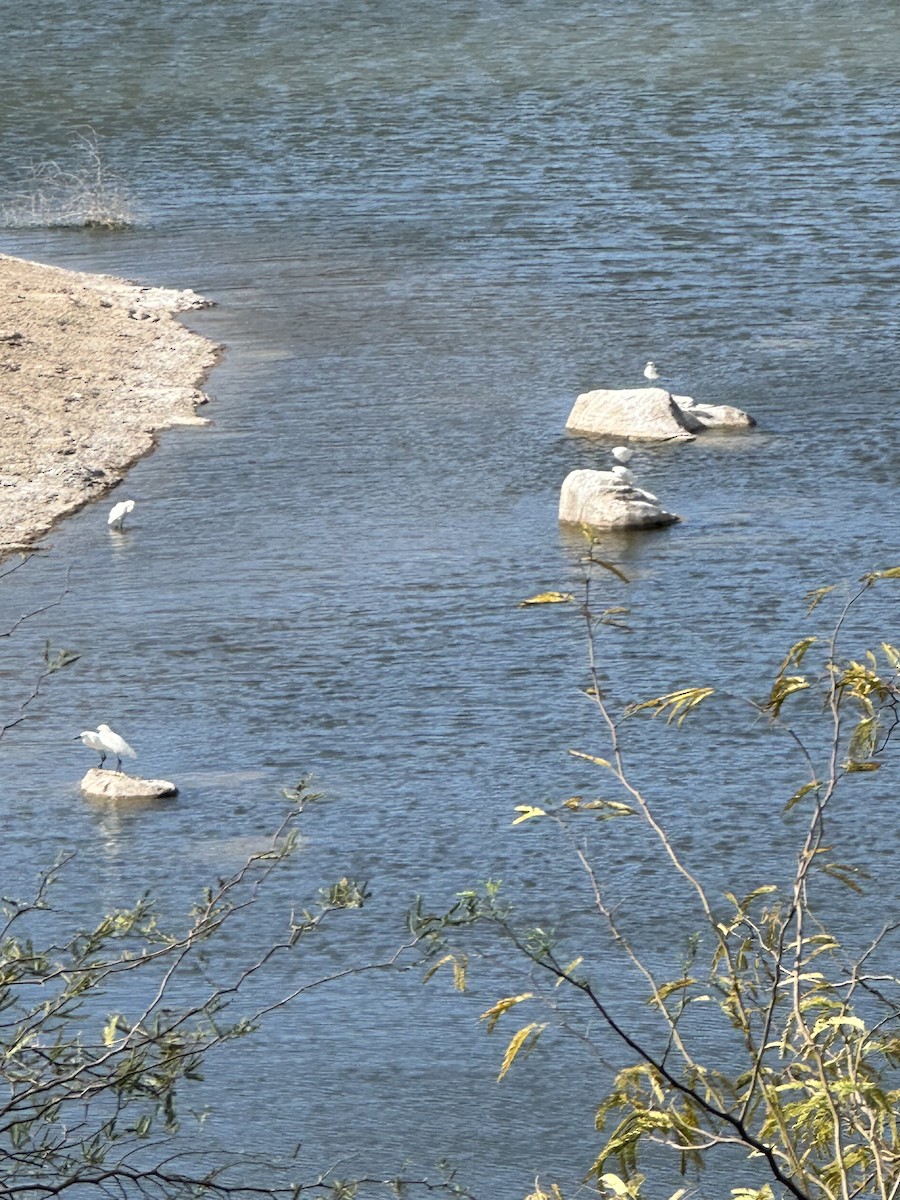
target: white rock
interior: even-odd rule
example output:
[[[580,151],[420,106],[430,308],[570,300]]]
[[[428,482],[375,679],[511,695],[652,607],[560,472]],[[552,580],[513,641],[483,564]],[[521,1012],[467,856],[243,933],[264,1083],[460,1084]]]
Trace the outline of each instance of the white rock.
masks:
[[[559,508],[559,520],[564,523],[583,524],[600,529],[650,528],[667,525],[680,520],[677,515],[664,510],[656,498],[639,488],[621,482],[613,473],[583,469],[572,471],[564,480],[561,490]]]
[[[650,387],[634,389],[600,389],[583,393],[577,397],[566,423],[566,429],[570,431],[649,440],[690,440],[695,431],[669,393],[663,388]]]
[[[119,772],[97,768],[90,768],[82,779],[80,785],[82,793],[87,797],[94,799],[143,799],[169,797],[177,795],[177,788],[173,783],[163,780],[149,780]]]
[[[756,421],[744,411],[732,406],[699,404],[692,402],[689,408],[689,415],[705,429],[716,428],[722,429],[733,428],[748,428],[756,425]],[[680,403],[682,398],[672,397]]]
[[[691,397],[673,395],[659,387],[631,389],[601,389],[579,394],[566,422],[566,429],[572,432],[650,440],[688,440],[710,428],[749,428],[757,423],[748,414],[732,406],[699,404]]]

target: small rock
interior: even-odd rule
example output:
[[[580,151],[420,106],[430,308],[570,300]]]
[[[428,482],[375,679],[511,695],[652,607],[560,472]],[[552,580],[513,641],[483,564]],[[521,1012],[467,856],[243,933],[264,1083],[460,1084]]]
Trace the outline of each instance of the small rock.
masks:
[[[558,517],[561,523],[585,524],[598,529],[634,529],[660,527],[680,521],[680,517],[663,509],[658,500],[638,487],[622,482],[611,472],[581,469],[573,471],[564,480],[561,490]]]
[[[704,429],[750,428],[756,425],[756,421],[745,412],[735,407],[726,405],[713,405],[699,404],[692,402],[687,411],[692,419],[696,421]],[[684,397],[672,397],[680,405]]]
[[[143,799],[173,797],[177,795],[177,788],[173,783],[163,780],[149,780],[106,769],[92,768],[87,771],[80,784],[82,793],[87,797],[95,799]]]

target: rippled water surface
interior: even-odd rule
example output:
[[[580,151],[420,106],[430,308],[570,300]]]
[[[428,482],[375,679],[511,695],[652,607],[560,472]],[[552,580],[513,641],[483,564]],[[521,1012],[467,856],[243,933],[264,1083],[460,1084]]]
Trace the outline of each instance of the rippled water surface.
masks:
[[[92,127],[110,168],[127,182],[140,218],[134,231],[113,235],[7,228],[0,246],[20,256],[203,292],[217,303],[187,322],[228,349],[209,380],[211,428],[170,431],[120,490],[138,501],[127,536],[106,533],[106,503],[87,508],[54,531],[52,554],[3,580],[1,626],[69,589],[60,603],[4,642],[4,711],[14,713],[36,672],[45,637],[81,652],[2,741],[4,894],[21,890],[62,846],[80,851],[66,899],[85,912],[127,901],[149,886],[176,912],[202,881],[230,868],[277,823],[281,788],[309,771],[334,804],[314,814],[280,905],[343,873],[368,878],[375,899],[321,950],[329,964],[372,957],[402,934],[402,913],[418,891],[437,904],[492,874],[549,922],[575,920],[587,901],[558,847],[510,824],[514,805],[593,790],[597,777],[566,748],[603,749],[584,698],[585,642],[575,609],[516,609],[520,598],[548,588],[579,589],[581,543],[556,525],[558,486],[571,468],[607,464],[606,447],[562,432],[573,398],[588,387],[633,385],[652,356],[674,390],[748,409],[760,422],[754,432],[638,451],[638,478],[685,519],[668,530],[601,544],[633,582],[605,582],[604,603],[630,605],[633,634],[604,638],[601,663],[623,701],[698,682],[758,696],[786,647],[804,633],[803,593],[897,561],[898,381],[898,19],[894,4],[770,3],[761,14],[734,3],[402,3],[58,3],[46,1],[8,13],[0,53],[0,182],[20,189],[29,161],[72,161],[75,133]],[[475,1020],[496,994],[477,980],[468,999],[412,976],[370,976],[312,994],[220,1067],[217,1135],[258,1149],[301,1140],[312,1167],[345,1155],[351,1170],[449,1158],[487,1197],[516,1200],[541,1171],[564,1182],[581,1177],[596,1143],[591,1112],[604,1072],[567,1049],[534,1056],[498,1088],[500,1047]],[[726,865],[748,882],[786,858],[778,810],[803,773],[729,701],[687,735],[641,725],[635,766],[700,870]],[[73,735],[106,719],[138,748],[140,770],[179,782],[178,803],[122,813],[86,804],[77,791],[88,757]],[[677,899],[662,870],[601,829],[600,861],[655,946]],[[896,834],[858,811],[846,828],[894,901]],[[889,637],[898,613],[889,595],[875,627]],[[888,779],[866,802],[882,806],[897,781]]]

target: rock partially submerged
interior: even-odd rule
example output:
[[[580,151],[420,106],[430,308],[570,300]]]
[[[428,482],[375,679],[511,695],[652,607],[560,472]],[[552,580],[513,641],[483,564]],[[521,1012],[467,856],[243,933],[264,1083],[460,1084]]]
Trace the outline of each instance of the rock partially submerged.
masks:
[[[756,425],[755,419],[741,409],[727,405],[696,404],[690,397],[672,396],[673,400],[681,410],[682,418],[694,422],[700,426],[699,432],[708,429],[725,429],[750,428]]]
[[[177,788],[173,783],[163,780],[149,780],[106,769],[92,768],[86,773],[81,782],[81,791],[87,797],[93,799],[130,800],[163,798],[177,796]]]
[[[611,472],[583,469],[572,471],[563,482],[560,496],[559,521],[570,524],[585,524],[598,529],[638,529],[664,526],[679,521],[680,517],[663,509],[657,498],[639,487],[623,482]]]
[[[662,387],[629,389],[599,389],[583,393],[577,397],[566,423],[566,429],[571,432],[604,435],[613,437],[663,441],[676,440],[691,440],[706,429],[748,427],[755,424],[754,418],[732,406],[695,404],[691,397],[672,395]]]

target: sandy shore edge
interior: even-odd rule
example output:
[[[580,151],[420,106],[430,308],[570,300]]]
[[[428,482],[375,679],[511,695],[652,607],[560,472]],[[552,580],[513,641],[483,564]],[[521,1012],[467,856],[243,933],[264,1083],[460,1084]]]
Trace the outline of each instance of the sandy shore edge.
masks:
[[[122,479],[128,468],[154,448],[158,431],[178,425],[209,424],[195,412],[208,398],[200,389],[223,348],[187,328],[176,318],[178,313],[209,306],[209,302],[191,291],[142,286],[119,278],[64,269],[0,254],[0,561],[15,551],[31,548],[63,516],[104,495]]]

